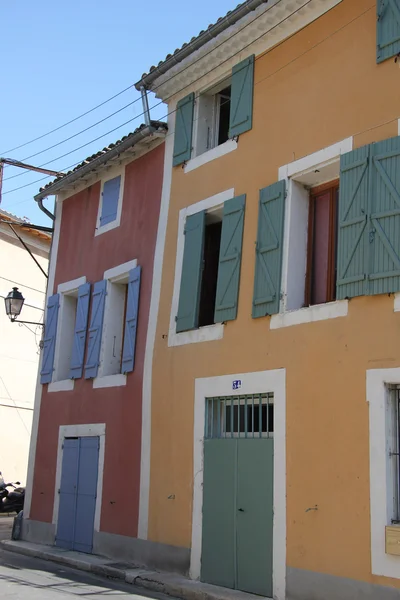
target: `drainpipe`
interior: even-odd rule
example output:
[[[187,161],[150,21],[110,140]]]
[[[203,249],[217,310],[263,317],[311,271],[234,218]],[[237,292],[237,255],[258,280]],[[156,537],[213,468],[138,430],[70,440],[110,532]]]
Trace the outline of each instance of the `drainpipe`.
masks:
[[[51,219],[54,221],[55,219],[55,215],[48,210],[43,204],[43,199],[39,198],[41,199],[35,199],[38,205],[39,209]]]

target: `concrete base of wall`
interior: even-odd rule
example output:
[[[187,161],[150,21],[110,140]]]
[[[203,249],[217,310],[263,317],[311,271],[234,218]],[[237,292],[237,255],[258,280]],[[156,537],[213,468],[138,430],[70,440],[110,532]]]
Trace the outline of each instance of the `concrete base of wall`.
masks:
[[[190,561],[190,549],[181,547],[177,547],[149,541],[103,532],[95,532],[93,542],[93,553],[115,558],[142,566],[165,571],[187,575],[189,571]]]
[[[21,539],[31,542],[44,544],[53,545],[55,541],[55,529],[53,524],[51,523],[42,522],[28,519],[23,519],[22,524]]]
[[[375,585],[355,580],[303,570],[287,567],[287,600],[339,600],[364,600],[365,597],[371,600],[400,600],[400,589],[396,589],[388,587]]]

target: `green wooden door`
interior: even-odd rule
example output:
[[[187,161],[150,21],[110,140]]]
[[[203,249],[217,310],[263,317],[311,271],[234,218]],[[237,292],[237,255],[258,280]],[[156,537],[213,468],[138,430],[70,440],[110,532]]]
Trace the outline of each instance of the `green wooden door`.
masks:
[[[201,576],[201,581],[265,596],[272,597],[273,512],[273,438],[231,437],[233,438],[206,439],[204,443],[203,518]]]
[[[262,439],[238,439],[237,490],[237,533],[236,538],[237,544],[237,588],[244,591],[272,598],[273,515],[273,438]]]

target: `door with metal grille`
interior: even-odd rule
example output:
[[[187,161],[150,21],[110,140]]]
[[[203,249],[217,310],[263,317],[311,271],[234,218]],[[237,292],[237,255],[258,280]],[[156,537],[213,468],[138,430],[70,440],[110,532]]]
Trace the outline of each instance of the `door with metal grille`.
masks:
[[[92,549],[98,473],[99,443],[99,437],[82,437],[80,438],[65,438],[63,446],[63,453],[61,481],[59,492],[60,496],[56,540],[56,545],[68,549],[91,553]]]
[[[273,500],[273,425],[274,407],[272,394],[210,398],[206,399],[206,417],[204,447],[203,511],[201,580],[206,582],[265,596],[272,597]]]

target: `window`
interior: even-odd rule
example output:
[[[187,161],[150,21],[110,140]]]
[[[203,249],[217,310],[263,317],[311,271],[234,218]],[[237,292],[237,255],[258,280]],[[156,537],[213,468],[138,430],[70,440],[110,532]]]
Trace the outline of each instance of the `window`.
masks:
[[[274,413],[273,394],[255,394],[240,396],[232,396],[212,398],[206,398],[205,438],[225,438],[240,437],[249,438],[272,437],[274,429]]]
[[[204,236],[204,249],[202,271],[198,326],[200,327],[209,325],[215,323],[214,318],[217,284],[219,259],[222,225],[222,218],[216,213],[206,214],[206,222]]]
[[[230,81],[226,80],[210,90],[198,96],[198,122],[196,148],[196,155],[199,155],[229,140],[230,109],[231,103],[231,88]]]
[[[336,300],[336,265],[337,243],[337,214],[339,181],[323,185],[311,189],[309,204],[308,243],[307,259],[306,292],[305,305],[320,304]]]
[[[102,182],[101,189],[99,206],[96,229],[95,235],[98,235],[114,228],[120,225],[122,206],[124,183],[124,173],[120,173]]]
[[[108,280],[107,285],[107,292],[105,309],[103,339],[102,340],[102,354],[100,370],[100,376],[106,376],[121,373],[121,368],[122,352],[124,336],[124,327],[126,311],[127,293],[127,283],[114,283]]]
[[[397,388],[389,388],[390,398],[390,406],[389,406],[391,414],[390,423],[388,430],[388,446],[389,458],[391,466],[392,488],[392,492],[393,506],[391,520],[392,524],[400,524],[400,459],[399,455],[400,447],[399,439],[400,433],[399,421],[400,417],[400,388],[396,387]]]

